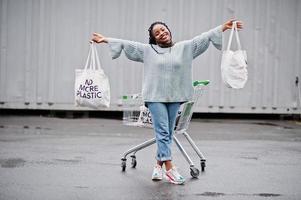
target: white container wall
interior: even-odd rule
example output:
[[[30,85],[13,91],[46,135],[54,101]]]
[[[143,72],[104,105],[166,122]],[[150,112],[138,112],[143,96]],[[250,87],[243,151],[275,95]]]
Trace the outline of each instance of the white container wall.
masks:
[[[301,93],[301,1],[297,0],[160,0],[88,0],[0,0],[0,108],[25,109],[47,109],[80,110],[84,108],[74,107],[74,72],[76,68],[83,68],[89,48],[89,40],[93,32],[99,32],[108,37],[112,37],[133,40],[148,43],[148,26],[155,21],[164,21],[171,29],[174,42],[189,39],[218,25],[233,17],[243,20],[245,27],[240,33],[243,48],[247,50],[249,78],[245,88],[240,90],[229,89],[222,83],[220,69],[221,53],[211,45],[208,50],[194,61],[194,79],[209,79],[211,83],[196,108],[196,112],[255,113],[301,113]],[[125,94],[141,92],[143,65],[126,59],[123,54],[120,59],[112,60],[107,44],[102,44],[97,47],[103,67],[110,79],[112,104],[108,110],[121,110],[120,103],[120,97]],[[224,34],[224,38],[228,37],[229,31]],[[224,46],[228,42],[224,40]]]

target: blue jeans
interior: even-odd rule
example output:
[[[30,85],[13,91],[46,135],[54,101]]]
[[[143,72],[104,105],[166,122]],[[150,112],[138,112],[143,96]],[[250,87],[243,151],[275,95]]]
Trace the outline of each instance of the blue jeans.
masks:
[[[178,102],[174,103],[149,102],[146,102],[151,114],[155,133],[156,135],[157,150],[157,154],[156,159],[159,161],[167,161],[172,160],[171,153],[171,146],[173,138],[173,135],[177,114],[180,107],[181,103]]]

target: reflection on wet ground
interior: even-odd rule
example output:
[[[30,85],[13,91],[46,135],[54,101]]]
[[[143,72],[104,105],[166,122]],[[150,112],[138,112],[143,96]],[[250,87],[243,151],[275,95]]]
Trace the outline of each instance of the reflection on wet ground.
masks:
[[[293,200],[301,198],[301,192],[299,188],[301,184],[301,127],[298,123],[282,121],[236,120],[192,120],[188,132],[207,159],[205,172],[201,173],[198,179],[191,178],[190,167],[177,148],[173,145],[173,155],[174,161],[180,172],[186,179],[185,185],[179,186],[172,185],[165,180],[158,182],[151,182],[151,175],[155,160],[156,144],[136,153],[137,163],[136,168],[132,168],[128,157],[128,166],[125,172],[121,172],[121,157],[126,150],[153,137],[153,130],[134,127],[124,126],[120,120],[92,119],[63,119],[24,117],[0,118],[0,199],[20,199],[24,200],[39,199],[94,199],[115,199],[132,200],[151,199],[166,200],[183,199],[187,200],[212,199],[244,199],[248,200],[261,199]],[[200,169],[200,161],[185,138],[179,135],[178,138],[190,156],[196,167]]]

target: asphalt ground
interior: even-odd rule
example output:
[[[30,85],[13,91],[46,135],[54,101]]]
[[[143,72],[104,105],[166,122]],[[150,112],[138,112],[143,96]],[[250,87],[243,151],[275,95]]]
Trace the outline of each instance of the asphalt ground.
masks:
[[[155,163],[155,157],[156,146],[154,145],[137,152],[137,168],[131,168],[131,157],[127,161],[127,167],[125,172],[121,172],[121,157],[126,150],[154,136],[152,129],[124,126],[121,120],[90,118],[74,119],[39,117],[0,116],[0,200],[9,200],[15,199],[26,200],[65,200],[72,199],[99,200],[120,199],[129,200],[156,199],[160,200],[185,199],[235,199],[272,199],[279,200],[301,199],[301,123],[294,121],[262,120],[252,120],[192,119],[188,132],[207,159],[205,171],[201,173],[197,179],[191,178],[189,166],[179,150],[173,144],[173,159],[179,171],[186,179],[185,185],[173,185],[164,180],[159,182],[152,182],[151,177],[152,170]],[[183,136],[179,134],[178,138],[196,165],[200,170],[200,160]]]

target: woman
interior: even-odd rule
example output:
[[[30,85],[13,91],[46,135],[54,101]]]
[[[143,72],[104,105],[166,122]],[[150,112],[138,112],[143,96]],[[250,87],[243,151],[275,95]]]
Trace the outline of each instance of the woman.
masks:
[[[91,40],[97,43],[107,43],[109,44],[113,59],[118,58],[123,50],[128,59],[135,61],[144,63],[143,87],[142,94],[144,102],[151,112],[154,129],[156,135],[157,151],[156,158],[157,162],[154,168],[152,176],[152,180],[162,180],[163,174],[162,166],[165,165],[165,176],[170,183],[179,184],[184,184],[185,180],[178,172],[172,163],[171,150],[172,136],[175,125],[176,116],[180,107],[181,103],[191,100],[193,94],[192,79],[192,60],[204,52],[208,47],[211,42],[217,49],[221,50],[222,46],[222,32],[232,27],[234,20],[230,20],[225,23],[198,36],[190,40],[174,43],[173,44],[171,32],[167,25],[162,22],[154,22],[149,29],[149,44],[144,44],[137,42],[112,38],[108,38],[98,33],[94,33]],[[237,21],[238,30],[242,28],[242,22]]]

